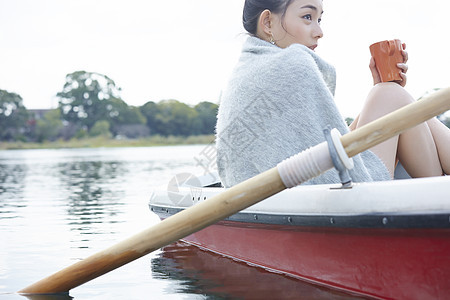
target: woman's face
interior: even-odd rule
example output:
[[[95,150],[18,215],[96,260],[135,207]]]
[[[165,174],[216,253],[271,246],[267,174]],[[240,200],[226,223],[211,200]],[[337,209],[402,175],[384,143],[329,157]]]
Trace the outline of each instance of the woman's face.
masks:
[[[321,18],[323,11],[322,0],[294,0],[288,7],[284,16],[281,14],[272,14],[273,18],[272,27],[272,34],[276,44],[281,48],[285,48],[295,43],[301,44],[306,46],[313,50],[317,47],[318,41],[323,35],[320,25]]]

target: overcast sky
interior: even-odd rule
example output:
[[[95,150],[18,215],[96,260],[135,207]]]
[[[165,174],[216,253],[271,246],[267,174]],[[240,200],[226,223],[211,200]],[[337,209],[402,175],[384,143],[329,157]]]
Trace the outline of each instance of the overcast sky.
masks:
[[[243,0],[190,0],[154,1],[118,0],[0,0],[0,88],[21,95],[27,108],[49,108],[57,106],[56,93],[62,90],[66,74],[80,70],[99,73],[109,76],[122,90],[122,97],[129,105],[142,105],[148,101],[159,101],[165,99],[175,99],[190,104],[195,104],[201,101],[219,102],[220,95],[233,68],[239,57],[241,46],[246,37],[241,21]],[[315,51],[336,67],[338,79],[336,94],[336,102],[344,117],[356,115],[373,83],[368,66],[370,55],[368,48],[371,43],[387,39],[398,38],[405,42],[409,53],[408,90],[417,98],[432,88],[449,86],[450,50],[450,17],[450,2],[437,0],[420,1],[414,0],[325,0],[322,25],[324,37]]]

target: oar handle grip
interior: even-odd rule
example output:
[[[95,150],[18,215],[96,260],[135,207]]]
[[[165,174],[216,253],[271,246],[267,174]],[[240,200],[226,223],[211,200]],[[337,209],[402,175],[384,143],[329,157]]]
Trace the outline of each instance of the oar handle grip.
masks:
[[[277,168],[281,179],[286,187],[287,188],[292,188],[308,180],[317,176],[333,167],[333,163],[329,153],[327,142],[324,142],[293,156],[283,161],[277,165]]]

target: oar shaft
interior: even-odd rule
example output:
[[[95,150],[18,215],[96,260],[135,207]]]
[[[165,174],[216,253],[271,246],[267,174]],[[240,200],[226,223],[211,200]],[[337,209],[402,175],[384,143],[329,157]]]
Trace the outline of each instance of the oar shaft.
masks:
[[[93,279],[186,236],[202,229],[281,191],[285,188],[278,174],[277,169],[273,168],[231,188],[220,194],[176,214],[149,228],[109,248],[97,253],[19,291],[18,293],[33,294],[62,293]]]
[[[105,250],[93,255],[19,291],[19,293],[38,294],[67,292],[71,289],[145,255],[170,243],[204,228],[281,191],[286,188],[281,179],[276,167],[234,186],[222,193],[168,218],[144,231]],[[419,101],[390,114],[372,123],[366,125],[342,137],[341,141],[348,155],[353,156],[416,125],[450,109],[450,87],[424,100]]]

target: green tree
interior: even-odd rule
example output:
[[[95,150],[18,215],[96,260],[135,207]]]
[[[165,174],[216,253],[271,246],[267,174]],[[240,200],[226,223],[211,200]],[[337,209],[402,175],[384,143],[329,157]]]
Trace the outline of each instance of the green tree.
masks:
[[[110,104],[112,107],[110,115],[110,120],[113,125],[134,124],[146,124],[146,119],[144,115],[143,115],[138,107],[130,106],[121,99],[114,98],[110,100]]]
[[[23,101],[20,95],[3,90],[0,89],[0,140],[13,140],[23,135],[26,129],[26,123],[28,119],[28,112],[24,105],[23,106]]]
[[[63,127],[63,123],[61,119],[61,113],[59,109],[53,109],[48,112],[44,115],[42,119],[38,120],[36,126],[36,131],[37,139],[41,142],[45,140],[55,140],[59,136],[61,131]]]
[[[86,129],[87,128],[79,128],[75,133],[73,137],[77,139],[83,139],[87,137],[88,137],[88,133]]]
[[[346,121],[347,126],[351,126],[350,125],[354,120],[354,119],[350,117],[346,117],[348,118],[345,118],[345,123]]]
[[[147,126],[150,130],[151,134],[160,134],[159,129],[160,125],[158,120],[157,119],[157,115],[160,114],[160,108],[158,104],[152,101],[149,101],[139,108],[140,111],[142,115],[146,118],[146,122]]]
[[[100,120],[96,122],[89,132],[89,135],[93,137],[98,136],[112,137],[111,136],[110,129],[110,125],[108,121],[104,120]]]
[[[110,120],[117,117],[121,113],[115,107],[115,100],[120,100],[120,88],[116,86],[114,81],[108,77],[99,73],[82,71],[77,71],[67,75],[65,84],[62,91],[57,94],[59,98],[59,106],[63,119],[76,124],[79,128],[86,127],[89,131],[98,120]]]
[[[162,101],[158,104],[160,111],[156,116],[155,120],[157,124],[157,129],[159,133],[166,136],[171,135],[180,136],[187,136],[192,134],[192,130],[195,118],[197,118],[198,114],[193,108],[184,103],[182,103],[176,100],[166,100]]]
[[[201,102],[193,107],[198,114],[198,117],[195,122],[195,134],[214,134],[217,117],[218,105],[210,102]]]
[[[179,135],[183,136],[201,134],[213,134],[215,130],[216,118],[218,107],[218,105],[210,102],[202,102],[193,107],[176,100],[165,100],[158,103],[150,101],[140,107],[140,111],[146,119],[146,123],[152,134],[171,135]]]

